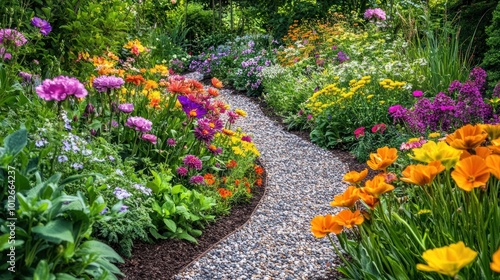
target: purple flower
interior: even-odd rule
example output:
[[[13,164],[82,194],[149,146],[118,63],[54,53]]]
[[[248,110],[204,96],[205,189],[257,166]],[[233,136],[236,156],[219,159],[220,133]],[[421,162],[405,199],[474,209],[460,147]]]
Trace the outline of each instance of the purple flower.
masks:
[[[188,117],[192,118],[196,118],[200,119],[200,118],[204,117],[207,112],[207,110],[201,105],[195,102],[191,101],[188,97],[181,95],[177,97],[182,106],[183,111],[185,112]]]
[[[240,116],[236,113],[232,111],[228,111],[227,116],[228,114],[229,120],[228,118],[229,123],[233,124],[239,117]]]
[[[117,127],[120,125],[114,120],[111,121],[111,126],[116,127]]]
[[[47,144],[48,144],[47,140],[45,138],[41,138],[43,139],[38,140],[35,142],[35,146],[39,148],[43,147]]]
[[[132,117],[129,117],[126,122],[125,124],[126,126],[136,130],[136,131],[140,131],[144,133],[147,132],[149,132],[152,128],[152,122],[144,118],[136,116]]]
[[[189,168],[192,168],[197,170],[201,170],[202,168],[202,161],[197,157],[193,155],[186,155],[183,160],[183,164]]]
[[[242,136],[241,139],[243,141],[251,143],[252,142],[252,138],[249,136]]]
[[[84,115],[86,115],[86,116],[90,114],[93,114],[95,111],[95,107],[90,103],[89,102],[85,108]]]
[[[198,120],[197,125],[194,129],[194,132],[195,138],[206,143],[208,143],[213,140],[216,131],[210,126],[210,121],[207,119],[202,119]]]
[[[126,212],[129,207],[125,205],[122,205],[118,212],[119,213],[121,213]]]
[[[18,74],[18,76],[22,78],[25,82],[31,82],[32,78],[32,74],[26,72],[20,71]]]
[[[124,104],[120,104],[118,107],[119,110],[124,113],[131,113],[134,109],[134,105],[130,103],[126,103]]]
[[[379,8],[374,8],[376,9],[367,9],[364,14],[364,18],[370,20],[379,20],[383,21],[386,20],[386,12]]]
[[[8,45],[8,42],[11,41],[15,44],[16,47],[19,47],[27,43],[27,40],[22,33],[18,32],[17,30],[11,29],[0,29],[0,44],[4,45]]]
[[[337,58],[340,64],[341,63],[342,63],[350,59],[346,54],[341,51],[340,50],[337,54]]]
[[[70,166],[72,167],[76,170],[84,169],[83,168],[83,164],[79,163],[74,163]]]
[[[403,109],[405,109],[400,105],[399,104],[389,107],[388,112],[389,114],[393,114],[402,110]]]
[[[200,175],[194,175],[196,176],[192,176],[189,180],[190,183],[193,184],[197,184],[199,185],[204,184],[204,177]]]
[[[156,136],[152,134],[144,134],[140,137],[144,140],[148,141],[153,144],[156,144],[157,142],[157,136]]]
[[[40,29],[40,33],[45,36],[47,36],[52,30],[52,28],[50,24],[46,21],[40,18],[36,17],[35,17],[31,20],[31,24],[36,27]]]
[[[176,173],[181,176],[186,176],[188,172],[188,170],[184,167],[179,167],[176,169]]]
[[[11,60],[12,58],[12,57],[11,53],[6,52],[6,49],[2,47],[0,47],[0,58],[5,61],[6,60]]]
[[[42,84],[36,87],[36,91],[39,97],[45,100],[50,101],[52,100],[61,101],[65,100],[67,97],[73,95],[77,98],[81,98],[86,97],[88,93],[82,83],[78,79],[71,77],[63,76],[59,76],[52,79],[47,79],[42,82]]]
[[[116,187],[113,193],[119,200],[125,199],[131,196],[131,194],[127,191],[118,187]]]
[[[148,196],[152,194],[152,190],[149,188],[142,186],[144,185],[138,184],[134,184],[133,187],[138,190],[142,192],[143,194],[148,195]]]
[[[102,75],[102,76],[95,78],[92,85],[98,92],[106,92],[107,90],[116,89],[120,88],[124,83],[124,81],[122,78],[114,76],[110,76]]]
[[[167,145],[171,147],[177,146],[176,145],[176,140],[173,138],[168,138],[167,141]]]
[[[58,155],[58,162],[62,163],[67,161],[68,159],[68,157],[64,155],[60,155],[59,157]]]
[[[418,90],[417,90],[413,92],[413,96],[415,97],[419,97],[423,96],[423,92]]]
[[[108,212],[108,208],[106,206],[100,213],[100,215],[103,215]]]

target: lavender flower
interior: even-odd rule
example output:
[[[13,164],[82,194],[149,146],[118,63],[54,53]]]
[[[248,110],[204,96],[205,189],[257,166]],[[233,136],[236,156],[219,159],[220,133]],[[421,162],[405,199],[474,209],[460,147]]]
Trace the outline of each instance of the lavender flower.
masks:
[[[115,158],[114,157],[110,155],[109,157],[108,155],[108,159],[113,162],[115,161]]]
[[[59,157],[58,155],[58,162],[62,163],[68,161],[68,157],[64,155],[60,155]]]
[[[18,32],[17,30],[11,29],[0,29],[0,44],[3,45],[7,45],[11,41],[16,45],[14,46],[19,47],[27,43],[27,40],[22,33]]]
[[[116,187],[113,193],[119,200],[125,199],[131,196],[131,194],[127,191],[118,187]]]
[[[7,52],[5,48],[1,47],[0,48],[0,58],[5,61],[6,60],[11,60],[12,58],[12,54]]]
[[[117,175],[122,176],[124,175],[123,171],[120,169],[116,169],[115,172]]]
[[[100,213],[100,215],[103,215],[108,212],[108,208],[106,206]]]
[[[191,184],[195,184],[199,185],[204,184],[204,177],[200,175],[194,175],[196,176],[192,176],[189,180],[189,181]]]
[[[48,144],[47,140],[45,138],[41,138],[43,139],[38,140],[35,142],[35,146],[39,148],[43,147],[47,144]]]
[[[84,169],[83,168],[83,164],[79,163],[74,163],[70,166],[72,167],[76,170]]]
[[[36,87],[36,91],[39,97],[45,100],[50,101],[52,100],[61,101],[65,100],[68,96],[74,96],[77,98],[81,98],[86,97],[88,93],[82,83],[78,79],[71,77],[63,76],[59,76],[52,79],[47,79],[42,82],[42,84]]]
[[[123,103],[125,104],[120,104],[118,107],[119,110],[124,113],[131,113],[134,109],[134,105],[130,103]]]
[[[31,20],[31,24],[36,27],[40,29],[40,33],[45,36],[47,36],[52,30],[52,28],[50,24],[46,21],[40,18],[36,17],[35,17]]]
[[[117,89],[121,87],[124,83],[124,81],[122,78],[114,76],[110,76],[102,75],[102,76],[95,78],[92,85],[98,92],[105,92],[112,89]]]
[[[153,144],[157,144],[157,136],[156,136],[152,134],[144,134],[140,137],[144,140],[148,141]]]
[[[136,130],[136,131],[140,131],[144,133],[147,132],[149,132],[152,128],[152,122],[144,118],[135,116],[133,117],[129,117],[126,122],[125,124],[126,126]]]
[[[144,185],[138,184],[134,184],[133,187],[134,188],[142,192],[143,194],[148,195],[148,196],[152,194],[152,190],[149,188],[142,186]]]
[[[119,213],[121,213],[126,212],[129,207],[125,205],[122,205],[118,212]]]
[[[24,81],[25,82],[31,82],[32,80],[32,74],[26,72],[20,71],[18,74],[18,76],[22,78]]]
[[[364,18],[370,20],[378,20],[382,21],[386,20],[386,12],[379,8],[374,8],[376,9],[367,9],[364,14]]]
[[[341,63],[342,63],[350,59],[346,54],[341,51],[340,50],[337,54],[337,58],[340,64]]]
[[[192,168],[197,170],[201,170],[202,168],[202,161],[197,157],[193,155],[186,155],[183,160],[183,164],[189,168]]]

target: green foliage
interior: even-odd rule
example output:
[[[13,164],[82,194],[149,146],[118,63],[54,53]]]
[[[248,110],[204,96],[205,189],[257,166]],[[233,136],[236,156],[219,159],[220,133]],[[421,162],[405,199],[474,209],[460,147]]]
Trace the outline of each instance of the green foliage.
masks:
[[[6,275],[9,279],[15,278],[32,277],[40,279],[53,279],[57,277],[88,277],[117,279],[115,275],[122,275],[119,269],[111,263],[124,261],[112,248],[103,243],[90,239],[93,224],[98,220],[111,219],[111,215],[104,216],[100,214],[106,205],[102,197],[97,195],[88,180],[86,187],[89,193],[88,197],[79,192],[75,195],[68,195],[62,191],[65,184],[82,178],[82,176],[69,177],[61,181],[61,173],[56,173],[44,181],[39,171],[35,173],[36,182],[31,184],[26,173],[20,172],[29,164],[20,153],[27,144],[27,131],[22,129],[10,135],[4,139],[4,146],[0,155],[1,160],[4,164],[0,170],[2,182],[2,194],[7,193],[8,197],[2,199],[2,213],[0,217],[0,250],[12,256],[9,260],[0,266],[3,271],[9,269],[10,273]],[[115,205],[113,213],[117,211],[120,205]],[[16,182],[23,182],[23,185],[16,185]]]
[[[490,25],[487,27],[486,31],[488,38],[486,41],[488,47],[488,51],[486,52],[482,63],[482,67],[488,72],[488,79],[490,87],[494,87],[494,86],[500,79],[500,70],[497,65],[500,65],[500,1],[493,13],[493,18]]]
[[[214,199],[206,196],[194,190],[189,190],[181,185],[176,185],[172,186],[170,182],[172,175],[165,173],[157,173],[153,171],[154,180],[146,184],[153,192],[156,199],[153,203],[152,208],[153,212],[151,216],[156,229],[149,229],[154,238],[175,238],[184,239],[193,242],[197,242],[195,238],[201,235],[199,228],[203,228],[206,223],[214,220],[214,216],[210,214],[216,203]]]

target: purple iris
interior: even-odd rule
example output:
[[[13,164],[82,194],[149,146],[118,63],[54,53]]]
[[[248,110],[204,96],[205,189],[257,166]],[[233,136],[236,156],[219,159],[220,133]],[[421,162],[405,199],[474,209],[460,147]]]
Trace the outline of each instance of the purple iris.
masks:
[[[188,97],[180,95],[179,97],[178,95],[178,99],[182,106],[183,111],[185,112],[187,116],[191,118],[195,117],[199,119],[205,116],[207,112],[207,110],[201,105],[195,102],[191,101]]]

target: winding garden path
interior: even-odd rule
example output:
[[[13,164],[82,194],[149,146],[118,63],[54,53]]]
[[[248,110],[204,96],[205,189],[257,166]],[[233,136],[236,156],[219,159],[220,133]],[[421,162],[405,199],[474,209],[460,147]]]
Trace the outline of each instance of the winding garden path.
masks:
[[[228,90],[223,90],[220,95],[234,109],[239,108],[245,110],[249,115],[245,118],[240,118],[236,124],[252,137],[261,154],[261,161],[267,172],[267,186],[266,193],[250,220],[241,228],[220,242],[200,258],[192,263],[177,275],[174,279],[308,279],[323,278],[335,257],[328,239],[315,239],[310,232],[310,220],[317,215],[324,215],[333,211],[329,204],[334,194],[341,193],[345,187],[341,181],[347,167],[329,152],[284,130],[281,125],[269,119],[256,104],[241,94],[234,94]]]

